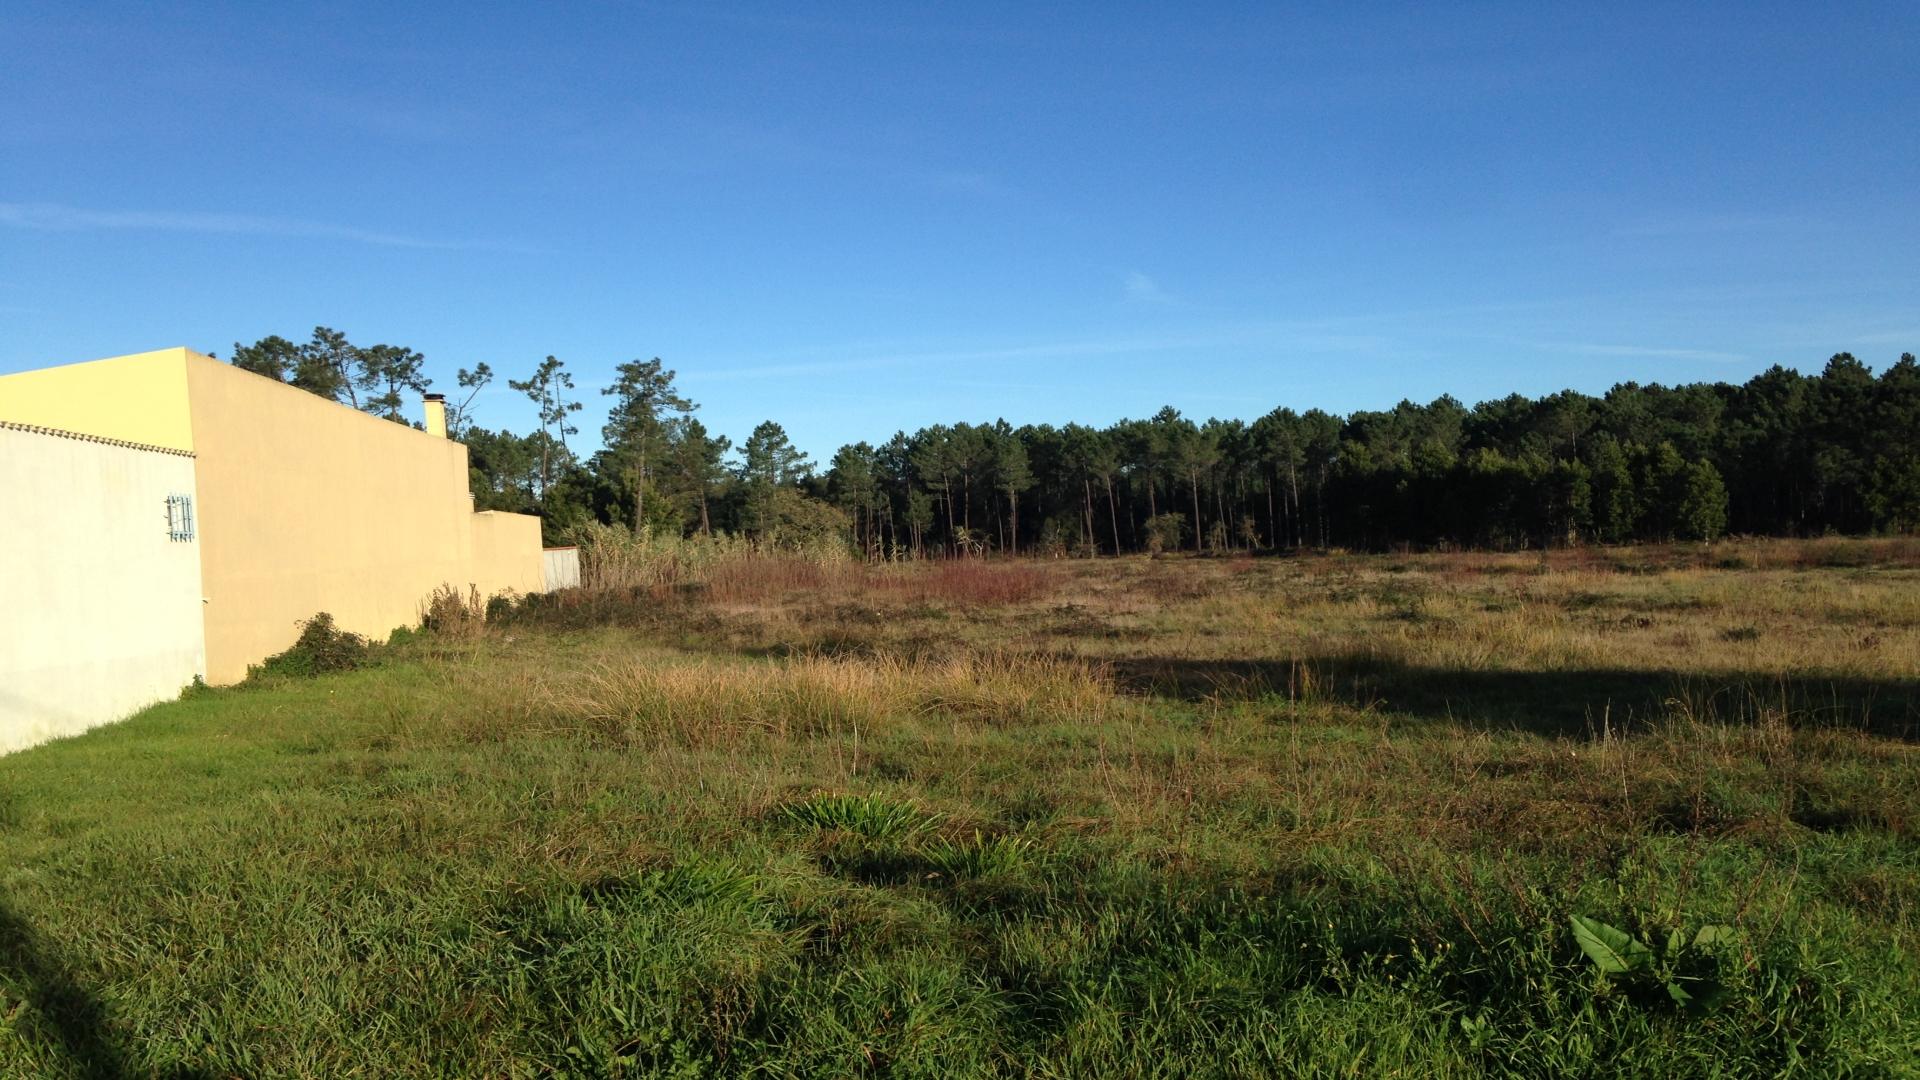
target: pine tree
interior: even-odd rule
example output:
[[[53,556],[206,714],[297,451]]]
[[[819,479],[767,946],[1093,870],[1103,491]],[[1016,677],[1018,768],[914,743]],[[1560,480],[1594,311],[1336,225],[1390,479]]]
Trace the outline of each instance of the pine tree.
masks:
[[[770,420],[757,425],[742,448],[741,479],[747,495],[747,520],[749,531],[761,538],[772,539],[779,520],[778,493],[810,475],[812,467],[807,455],[793,447],[783,427]]]
[[[1025,445],[1004,420],[999,420],[992,428],[986,429],[989,448],[988,465],[994,488],[1007,497],[1009,516],[1005,547],[1009,553],[1018,553],[1019,495],[1034,486],[1035,481],[1030,468],[1029,458]]]
[[[1710,541],[1724,533],[1727,519],[1727,493],[1721,476],[1712,464],[1703,460],[1686,465],[1678,486],[1675,514],[1675,534],[1683,539]]]
[[[1875,387],[1870,428],[1876,433],[1868,473],[1867,501],[1875,527],[1902,532],[1920,531],[1920,366],[1909,352],[1881,375]]]
[[[617,399],[602,430],[605,446],[623,465],[623,472],[634,496],[633,528],[637,532],[646,516],[646,497],[653,480],[653,472],[664,452],[668,434],[666,413],[689,413],[698,407],[673,389],[676,372],[663,368],[663,362],[657,357],[646,361],[634,360],[618,365],[614,384],[602,389],[602,394]]]
[[[578,428],[569,424],[568,417],[582,408],[581,403],[567,397],[574,385],[571,375],[564,370],[564,362],[549,354],[526,380],[509,380],[509,387],[525,394],[535,404],[540,427],[538,438],[540,499],[544,506],[557,473],[571,463],[571,454],[567,447],[566,436],[577,433]]]

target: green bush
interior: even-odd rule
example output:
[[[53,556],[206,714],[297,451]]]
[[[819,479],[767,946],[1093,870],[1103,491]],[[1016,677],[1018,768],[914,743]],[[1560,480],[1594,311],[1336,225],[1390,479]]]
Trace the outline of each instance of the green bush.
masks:
[[[372,647],[366,638],[337,628],[330,613],[320,612],[301,623],[301,632],[291,648],[268,658],[250,671],[250,675],[308,677],[358,668],[366,664],[371,655]]]
[[[1146,525],[1149,552],[1156,554],[1171,550],[1177,550],[1182,546],[1187,533],[1187,522],[1185,516],[1174,513],[1162,513],[1147,520]]]

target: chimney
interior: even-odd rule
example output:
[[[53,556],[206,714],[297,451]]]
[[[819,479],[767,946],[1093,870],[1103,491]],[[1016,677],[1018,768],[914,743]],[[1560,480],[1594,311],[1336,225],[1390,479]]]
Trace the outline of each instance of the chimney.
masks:
[[[425,429],[428,434],[445,439],[448,435],[446,414],[445,395],[437,393],[429,393],[424,396]]]

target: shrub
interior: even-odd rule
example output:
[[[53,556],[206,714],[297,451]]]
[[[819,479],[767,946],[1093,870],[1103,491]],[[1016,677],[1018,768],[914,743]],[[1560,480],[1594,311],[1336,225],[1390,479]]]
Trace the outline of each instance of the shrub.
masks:
[[[1182,545],[1186,535],[1187,523],[1183,515],[1172,513],[1163,513],[1150,518],[1146,523],[1149,552],[1156,555],[1169,550],[1178,550]]]
[[[437,634],[458,637],[470,636],[479,632],[484,622],[483,607],[477,588],[471,585],[465,595],[452,586],[444,584],[434,590],[423,604],[421,612],[421,629]]]
[[[1073,515],[1061,514],[1048,519],[1043,525],[1038,539],[1029,549],[1029,553],[1049,558],[1065,557],[1070,551],[1077,553],[1086,546],[1082,538],[1083,530]]]
[[[365,637],[337,628],[330,613],[320,612],[301,623],[301,631],[295,643],[288,649],[267,659],[250,671],[250,675],[309,677],[333,672],[353,670],[365,664],[371,656],[371,645]]]

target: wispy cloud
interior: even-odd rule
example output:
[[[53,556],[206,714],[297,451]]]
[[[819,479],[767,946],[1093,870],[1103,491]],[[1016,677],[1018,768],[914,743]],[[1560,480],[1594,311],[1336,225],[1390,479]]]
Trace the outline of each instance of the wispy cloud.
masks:
[[[689,381],[722,382],[751,379],[796,378],[843,373],[897,369],[947,370],[962,365],[990,363],[1042,363],[1241,347],[1297,350],[1306,353],[1382,352],[1398,347],[1392,337],[1338,331],[1329,319],[1298,323],[1246,323],[1197,328],[1190,333],[1148,337],[1066,339],[1014,345],[935,350],[899,348],[871,351],[864,356],[823,359],[786,359],[731,368],[710,368],[685,372]],[[825,349],[808,349],[799,355],[831,352]]]
[[[691,382],[727,382],[897,370],[949,371],[975,364],[1040,364],[1237,349],[1262,364],[1284,364],[1308,357],[1367,358],[1414,365],[1436,356],[1435,341],[1472,341],[1506,349],[1601,357],[1686,360],[1732,363],[1752,362],[1748,353],[1694,346],[1524,337],[1483,328],[1489,318],[1503,327],[1517,319],[1539,321],[1569,302],[1534,301],[1363,311],[1310,318],[1203,322],[1157,334],[1074,337],[936,347],[922,340],[856,341],[792,348],[774,354],[711,356],[687,365],[682,374]],[[1121,282],[1132,293],[1130,276]],[[1159,286],[1149,278],[1141,285]]]
[[[1124,282],[1124,292],[1127,302],[1138,304],[1167,305],[1175,302],[1175,298],[1161,287],[1151,276],[1135,270],[1127,275]]]
[[[687,373],[692,378],[704,381],[716,381],[811,376],[902,368],[926,368],[938,370],[955,364],[1021,360],[1064,359],[1156,350],[1181,347],[1177,342],[1064,341],[1002,348],[900,352],[836,360],[804,360],[770,363]]]
[[[194,211],[102,210],[45,203],[0,202],[0,226],[45,231],[85,231],[118,230],[176,232],[218,235],[269,236],[338,240],[376,246],[437,250],[505,249],[503,245],[474,241],[439,240],[285,217]]]
[[[1533,348],[1581,355],[1702,360],[1729,362],[1743,362],[1751,359],[1745,354],[1727,351],[1678,347],[1582,342],[1525,341],[1516,343]]]
[[[1920,345],[1920,329],[1911,328],[1889,332],[1873,332],[1849,335],[1850,340],[1866,344],[1903,344],[1909,346]]]

